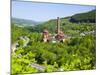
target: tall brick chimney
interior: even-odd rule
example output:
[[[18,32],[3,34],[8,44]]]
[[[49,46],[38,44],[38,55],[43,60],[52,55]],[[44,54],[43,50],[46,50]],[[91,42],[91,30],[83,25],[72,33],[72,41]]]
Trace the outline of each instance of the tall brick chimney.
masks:
[[[61,18],[57,17],[57,35],[59,33],[60,29],[60,19]]]

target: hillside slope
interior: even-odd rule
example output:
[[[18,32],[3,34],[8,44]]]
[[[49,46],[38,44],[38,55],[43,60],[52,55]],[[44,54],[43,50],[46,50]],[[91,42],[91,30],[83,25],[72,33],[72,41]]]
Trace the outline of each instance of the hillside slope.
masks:
[[[96,10],[93,10],[85,13],[81,13],[73,15],[70,20],[72,22],[84,22],[95,23],[96,21]]]
[[[24,19],[16,18],[12,18],[12,23],[14,23],[18,25],[19,26],[33,26],[41,23],[39,22],[38,22],[31,20]]]

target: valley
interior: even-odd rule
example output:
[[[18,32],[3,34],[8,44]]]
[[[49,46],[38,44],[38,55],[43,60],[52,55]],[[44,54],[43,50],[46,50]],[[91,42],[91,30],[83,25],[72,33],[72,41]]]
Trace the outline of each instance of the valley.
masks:
[[[76,14],[74,15],[73,16],[60,18],[60,30],[63,31],[65,39],[65,41],[64,42],[58,41],[53,42],[54,40],[53,41],[45,42],[43,40],[43,30],[46,28],[51,36],[55,36],[57,33],[57,19],[52,19],[48,21],[37,24],[37,23],[33,25],[25,26],[21,27],[20,26],[21,23],[16,23],[21,21],[13,22],[12,20],[11,27],[11,47],[12,45],[11,54],[11,61],[12,65],[11,66],[12,70],[12,74],[22,74],[35,73],[52,72],[67,71],[86,70],[96,69],[96,29],[95,14],[96,10],[94,10],[89,12]]]

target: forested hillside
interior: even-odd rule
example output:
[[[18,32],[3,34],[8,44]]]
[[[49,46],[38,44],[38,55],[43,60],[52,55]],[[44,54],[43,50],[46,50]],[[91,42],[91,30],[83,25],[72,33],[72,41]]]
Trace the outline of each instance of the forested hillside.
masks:
[[[12,23],[14,23],[19,26],[21,27],[30,26],[38,25],[40,22],[38,22],[30,20],[17,18],[10,18],[12,19]]]
[[[79,22],[77,23],[81,22],[94,23],[96,22],[96,10],[94,10],[84,13],[76,14],[71,17],[70,21],[73,22]]]
[[[87,18],[85,22],[84,18],[80,19],[83,20],[83,21],[79,23],[77,22],[71,22],[70,19],[74,17],[67,17],[65,16],[64,18],[60,18],[60,22],[61,22],[60,26],[66,37],[65,40],[65,42],[55,42],[55,43],[51,41],[49,42],[43,42],[42,39],[43,39],[42,34],[44,28],[48,29],[51,35],[55,35],[56,30],[57,26],[57,21],[56,19],[50,20],[46,22],[34,26],[20,27],[13,22],[11,25],[11,37],[12,41],[11,52],[11,64],[12,62],[11,69],[12,75],[19,74],[35,73],[50,72],[69,71],[83,70],[87,70],[96,69],[96,23],[93,21],[89,20],[89,22],[88,22]],[[90,19],[93,17],[89,16]],[[81,14],[84,15],[85,17],[85,14]],[[94,16],[93,19],[95,20]],[[79,21],[81,20],[79,19],[78,19]],[[80,17],[79,15],[78,18]]]
[[[15,24],[17,23],[12,23],[11,28],[11,33],[12,37],[11,35],[12,41],[12,43],[16,42],[18,40],[19,36],[22,36],[28,34],[28,30],[23,27],[20,27]]]

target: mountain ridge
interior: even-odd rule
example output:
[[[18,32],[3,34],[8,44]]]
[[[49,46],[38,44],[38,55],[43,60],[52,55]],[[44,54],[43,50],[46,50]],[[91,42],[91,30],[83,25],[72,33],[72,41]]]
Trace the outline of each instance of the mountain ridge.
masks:
[[[13,21],[11,22],[21,26],[33,26],[41,23],[43,22],[39,22],[32,20],[24,19],[12,17],[11,20]]]

